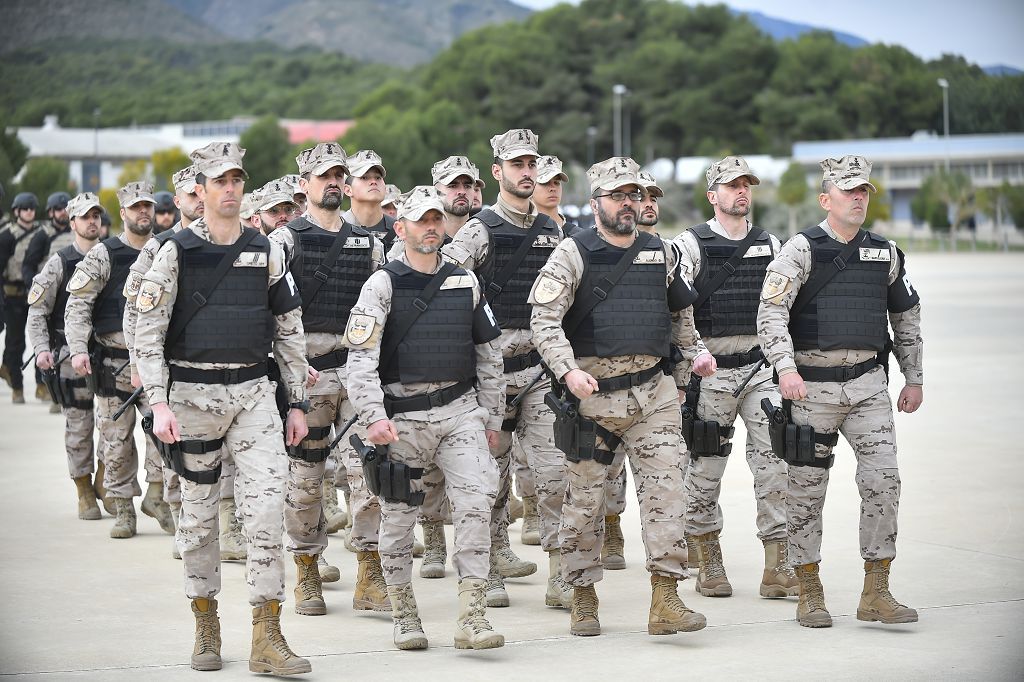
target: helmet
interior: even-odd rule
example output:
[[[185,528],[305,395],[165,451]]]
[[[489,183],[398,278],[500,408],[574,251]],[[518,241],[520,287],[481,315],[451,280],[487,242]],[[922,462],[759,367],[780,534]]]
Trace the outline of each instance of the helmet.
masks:
[[[70,202],[71,198],[69,194],[65,192],[57,192],[50,195],[47,200],[46,207],[47,211],[54,209],[61,209],[66,208],[67,204]]]
[[[167,191],[161,191],[154,194],[155,204],[155,211],[158,212],[165,211],[174,212],[176,208],[173,195]]]
[[[38,209],[38,201],[35,195],[29,192],[23,192],[16,195],[12,204],[12,209],[16,210],[23,209]]]

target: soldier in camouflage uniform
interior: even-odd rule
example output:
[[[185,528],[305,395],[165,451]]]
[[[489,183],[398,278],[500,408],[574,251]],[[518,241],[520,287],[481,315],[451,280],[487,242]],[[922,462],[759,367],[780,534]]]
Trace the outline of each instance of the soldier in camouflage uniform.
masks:
[[[384,197],[381,201],[380,204],[384,214],[392,218],[397,218],[397,201],[403,192],[395,185],[391,184],[386,184]]]
[[[293,196],[293,200],[296,205],[300,215],[306,212],[307,206],[307,197],[301,186],[300,177],[298,174],[288,174],[279,179],[284,181],[292,187]]]
[[[578,415],[597,432],[596,447],[567,452],[568,487],[562,508],[560,533],[563,578],[573,589],[570,633],[584,636],[601,634],[595,585],[602,577],[601,551],[604,538],[604,505],[609,470],[616,448],[623,447],[630,462],[637,490],[652,596],[648,630],[651,635],[703,629],[706,618],[686,608],[677,595],[677,581],[686,578],[683,536],[682,471],[679,465],[680,418],[676,390],[666,372],[673,342],[701,376],[714,373],[714,361],[694,329],[690,305],[695,297],[679,268],[675,250],[659,238],[636,231],[636,215],[641,195],[637,164],[630,158],[614,157],[590,167],[591,205],[598,222],[596,230],[583,230],[560,243],[541,271],[531,293],[533,339],[553,377],[565,386],[558,390],[577,406]]]
[[[258,202],[255,206],[254,221],[259,223],[259,229],[266,235],[281,227],[300,215],[290,184],[278,178],[267,183],[254,193],[258,198]]]
[[[490,543],[488,524],[497,486],[497,468],[486,447],[496,445],[504,407],[500,351],[495,341],[501,333],[474,274],[444,261],[437,252],[443,240],[445,215],[441,195],[432,186],[418,186],[405,196],[399,210],[398,235],[405,240],[405,254],[369,277],[349,318],[346,336],[349,347],[348,386],[351,399],[361,418],[369,424],[368,437],[371,443],[389,446],[388,461],[411,468],[410,481],[383,500],[380,546],[394,622],[394,642],[399,649],[421,649],[427,646],[411,585],[413,532],[423,489],[444,485],[453,508],[452,515],[456,533],[453,560],[459,579],[459,611],[455,641],[456,648],[484,649],[503,646],[504,638],[493,631],[485,616]]]
[[[347,223],[370,231],[384,244],[385,252],[390,250],[395,240],[394,219],[384,213],[382,205],[385,195],[385,182],[386,172],[381,157],[372,150],[360,150],[348,158],[349,174],[345,180],[344,193],[350,200],[351,208],[343,213],[342,217]]]
[[[305,418],[307,366],[298,292],[279,248],[260,233],[242,228],[238,214],[245,176],[241,161],[244,151],[233,143],[212,143],[190,154],[196,168],[197,195],[204,202],[204,215],[162,245],[138,292],[135,354],[140,376],[152,400],[154,436],[163,443],[180,448],[175,456],[181,480],[182,511],[176,536],[184,563],[185,589],[196,619],[196,640],[191,662],[197,670],[219,669],[221,640],[216,598],[221,586],[218,538],[218,464],[222,448],[230,451],[235,461],[241,514],[248,546],[246,580],[253,612],[253,632],[249,671],[288,674],[310,672],[310,662],[293,654],[281,631],[280,616],[284,597],[283,526],[287,464],[284,444],[297,445],[307,433]],[[276,385],[267,377],[267,358],[272,349],[281,369],[289,403],[286,425],[282,425],[274,395]]]
[[[93,399],[84,379],[76,376],[71,364],[64,334],[64,310],[68,299],[67,286],[76,265],[98,241],[101,207],[95,194],[84,193],[75,197],[66,207],[75,241],[61,249],[47,260],[39,274],[34,279],[27,299],[30,306],[27,323],[28,337],[36,357],[36,366],[43,371],[54,370],[56,363],[59,381],[66,382],[67,392],[61,392],[66,400],[62,405],[66,421],[65,440],[69,472],[77,487],[79,519],[96,520],[102,516],[97,504],[95,484],[92,479],[95,451],[93,437],[94,422]]]
[[[141,494],[137,478],[139,468],[138,455],[134,439],[135,410],[148,411],[146,396],[141,396],[133,409],[126,410],[116,422],[112,417],[133,392],[128,364],[129,356],[123,332],[123,312],[126,305],[125,290],[130,267],[150,237],[153,223],[153,207],[152,186],[146,182],[133,182],[119,189],[117,194],[125,230],[122,234],[102,241],[79,262],[66,288],[70,295],[65,310],[65,328],[72,366],[80,376],[93,375],[96,388],[96,415],[104,466],[104,487],[116,510],[117,519],[110,532],[111,538],[130,538],[136,534],[136,516],[132,498]],[[148,485],[141,507],[143,513],[156,519],[165,533],[175,532],[169,506],[163,499],[163,467],[154,445],[145,439],[145,468]]]
[[[871,164],[861,155],[822,161],[824,174],[819,202],[828,215],[821,223],[793,237],[769,265],[761,293],[757,330],[761,347],[778,374],[784,413],[789,413],[793,424],[813,427],[814,451],[789,460],[787,506],[789,558],[799,581],[798,623],[808,627],[831,627],[818,571],[822,536],[822,510],[838,431],[849,441],[857,460],[856,481],[861,496],[860,545],[866,576],[857,615],[859,620],[899,623],[917,622],[918,612],[897,602],[888,588],[890,563],[895,557],[900,486],[892,405],[887,385],[887,372],[878,360],[888,360],[890,324],[893,336],[892,347],[906,380],[897,402],[900,412],[916,412],[923,400],[922,340],[920,326],[920,299],[905,272],[904,255],[894,244],[862,228],[873,187],[869,180]]]
[[[16,195],[12,204],[13,220],[0,231],[0,282],[3,288],[3,312],[5,323],[5,343],[0,375],[12,388],[12,403],[24,404],[22,361],[26,345],[25,332],[28,311],[27,290],[32,282],[23,280],[23,261],[32,237],[40,225],[35,220],[38,202],[34,194],[23,192]]]
[[[745,454],[754,479],[758,535],[764,546],[765,562],[759,591],[762,597],[774,598],[797,595],[797,580],[786,559],[785,493],[787,485],[787,465],[772,453],[767,417],[760,405],[764,398],[778,405],[778,389],[771,380],[771,370],[766,367],[757,371],[736,398],[733,394],[752,372],[760,368],[763,356],[757,343],[756,322],[759,293],[768,264],[781,247],[777,238],[751,225],[746,218],[752,206],[751,187],[760,183],[742,157],[730,156],[713,164],[706,173],[707,196],[714,209],[715,217],[682,233],[674,242],[701,298],[695,303],[694,318],[702,339],[715,356],[719,371],[708,380],[677,373],[677,387],[698,396],[692,408],[696,420],[716,423],[730,434],[737,416],[743,420],[747,433]],[[732,590],[724,567],[719,537],[724,524],[719,499],[725,469],[732,447],[731,436],[723,434],[715,443],[700,442],[696,452],[689,453],[685,479],[687,502],[687,546],[698,551],[699,570],[695,588],[703,596],[731,596]]]

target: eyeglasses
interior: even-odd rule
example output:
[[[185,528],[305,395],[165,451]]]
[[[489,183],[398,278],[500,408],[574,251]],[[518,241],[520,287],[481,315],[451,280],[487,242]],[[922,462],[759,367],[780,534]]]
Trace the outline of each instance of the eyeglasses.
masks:
[[[643,193],[640,191],[628,192],[616,191],[604,194],[596,195],[598,197],[609,197],[615,202],[623,202],[627,197],[632,201],[640,201],[643,197]]]

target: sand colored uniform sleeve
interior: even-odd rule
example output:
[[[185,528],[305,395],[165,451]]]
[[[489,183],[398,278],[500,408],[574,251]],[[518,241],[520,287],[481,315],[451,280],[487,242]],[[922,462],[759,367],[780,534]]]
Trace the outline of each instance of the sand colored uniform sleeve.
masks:
[[[88,352],[88,343],[93,330],[92,321],[93,307],[97,297],[108,281],[111,269],[109,252],[105,245],[98,244],[88,252],[78,264],[66,288],[70,294],[65,313],[65,329],[71,356]]]

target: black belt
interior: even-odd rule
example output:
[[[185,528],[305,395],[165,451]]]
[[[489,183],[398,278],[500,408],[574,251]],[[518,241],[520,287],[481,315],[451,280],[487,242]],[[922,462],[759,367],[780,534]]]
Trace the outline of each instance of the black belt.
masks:
[[[100,353],[104,358],[108,358],[126,360],[130,357],[128,350],[99,344]]]
[[[659,374],[664,374],[664,361],[659,363],[648,369],[639,372],[612,377],[598,380],[598,392],[604,392],[622,390],[642,385]]]
[[[340,349],[326,354],[309,359],[309,365],[318,371],[323,371],[340,367],[347,363],[348,349]]]
[[[745,352],[728,355],[714,355],[718,369],[731,369],[743,367],[759,362],[764,359],[763,350],[758,346]]]
[[[414,411],[423,411],[447,405],[472,389],[474,385],[474,381],[463,381],[446,388],[428,393],[406,398],[400,398],[384,395],[384,404],[386,413],[389,417],[399,413]]]
[[[182,367],[175,365],[169,365],[170,381],[175,382],[214,384],[237,384],[267,376],[267,366],[265,362],[260,364],[234,369],[203,369]]]
[[[844,382],[853,380],[865,374],[879,365],[876,357],[851,366],[835,367],[820,367],[798,366],[797,370],[804,382]]]
[[[531,367],[537,366],[541,361],[541,356],[537,350],[534,350],[529,353],[503,358],[503,372],[507,373],[524,370]]]

